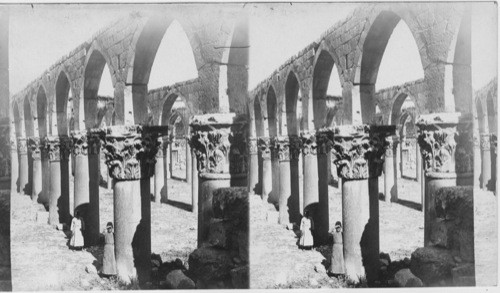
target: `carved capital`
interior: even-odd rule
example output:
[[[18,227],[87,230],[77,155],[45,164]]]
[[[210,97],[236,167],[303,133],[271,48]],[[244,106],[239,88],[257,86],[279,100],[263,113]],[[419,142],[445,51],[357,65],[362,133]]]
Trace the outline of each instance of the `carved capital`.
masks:
[[[120,180],[137,180],[150,177],[154,174],[154,168],[156,160],[155,155],[159,148],[158,132],[148,130],[147,128],[137,125],[112,126],[105,129],[101,137],[107,164],[109,170],[109,174],[113,179]]]
[[[61,160],[65,161],[68,160],[72,150],[72,141],[70,137],[66,135],[63,135],[59,137],[60,151],[60,156]]]
[[[435,114],[421,115],[416,123],[419,129],[418,141],[423,161],[423,167],[426,172],[451,173],[455,173],[455,158],[456,142],[455,138],[458,133],[457,129],[458,121],[458,116],[449,115],[453,113],[446,113],[442,114]]]
[[[59,137],[53,136],[48,136],[43,139],[43,147],[45,152],[47,153],[49,161],[54,162],[60,161],[61,157],[60,152],[60,142]]]
[[[28,143],[27,138],[23,137],[18,137],[17,140],[17,146],[18,154],[21,155],[27,154],[28,147]]]
[[[289,149],[290,155],[290,159],[293,160],[298,160],[301,153],[302,145],[302,141],[300,137],[296,135],[293,135],[289,136],[289,145],[290,151]]]
[[[33,160],[41,160],[41,154],[42,156],[40,140],[38,137],[29,137],[28,139],[28,143],[30,150],[31,155]]]
[[[388,157],[393,157],[396,152],[397,154],[397,146],[399,142],[399,139],[395,136],[390,136],[386,138],[387,142],[388,143],[386,148],[385,149],[385,156]]]
[[[247,170],[247,162],[246,121],[241,117],[231,113],[226,114],[210,114],[194,116],[191,125],[191,139],[190,143],[197,158],[197,168],[200,173],[206,173],[219,174],[223,173],[230,174],[245,174]]]
[[[91,155],[99,155],[102,147],[102,141],[104,137],[105,133],[104,129],[92,129],[88,131],[87,139],[88,149],[88,154]]]
[[[255,137],[249,137],[248,140],[248,151],[249,155],[257,155],[258,153],[258,139]]]
[[[301,141],[302,151],[304,156],[310,155],[315,156],[317,155],[317,147],[316,134],[312,132],[305,132],[301,134]]]
[[[319,131],[318,131],[316,135],[317,151],[318,154],[325,155],[332,151],[333,145],[333,129],[331,128],[324,128]]]
[[[481,151],[490,151],[491,144],[490,139],[490,134],[488,133],[483,133],[481,134],[480,135],[480,147]]]
[[[86,156],[88,155],[88,147],[87,132],[85,131],[72,131],[71,133],[72,145],[73,153],[76,157],[77,156],[81,155]]]
[[[260,137],[258,140],[258,147],[261,153],[262,158],[265,160],[270,160],[272,156],[271,143],[271,139],[268,137]]]
[[[335,126],[333,136],[333,146],[332,153],[334,157],[334,162],[337,168],[338,176],[344,179],[355,180],[373,178],[380,176],[383,168],[385,150],[388,144],[386,137],[395,134],[395,126],[378,126],[356,125]]]
[[[290,161],[290,140],[288,136],[278,136],[272,138],[272,145],[275,151],[275,155],[276,155],[278,160],[281,161]]]
[[[493,150],[494,154],[497,154],[497,135],[495,134],[491,134],[491,139],[490,137],[491,145],[491,146]]]

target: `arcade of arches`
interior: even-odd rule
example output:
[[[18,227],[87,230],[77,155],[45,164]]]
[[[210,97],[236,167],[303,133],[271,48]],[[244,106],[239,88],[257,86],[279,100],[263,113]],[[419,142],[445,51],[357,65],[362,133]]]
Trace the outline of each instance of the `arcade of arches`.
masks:
[[[471,37],[469,8],[466,3],[415,4],[393,3],[388,4],[364,4],[346,20],[328,29],[321,37],[294,56],[251,91],[247,90],[248,40],[245,26],[238,22],[239,11],[228,6],[216,20],[201,17],[196,9],[177,14],[174,9],[163,12],[134,14],[115,23],[72,51],[11,99],[11,146],[12,166],[12,192],[25,194],[48,208],[50,225],[68,223],[75,211],[81,211],[87,224],[85,239],[89,245],[97,241],[99,230],[99,182],[104,179],[113,190],[116,234],[116,257],[119,276],[125,280],[150,274],[151,236],[150,224],[151,194],[155,203],[167,202],[169,197],[165,182],[170,178],[177,164],[186,164],[186,179],[191,185],[192,209],[198,216],[198,246],[207,239],[213,214],[211,191],[223,187],[246,185],[252,197],[258,196],[277,207],[279,224],[298,223],[307,209],[315,222],[314,239],[319,244],[327,242],[330,229],[328,191],[331,182],[336,181],[342,193],[343,248],[347,276],[357,282],[366,276],[369,286],[377,279],[379,260],[379,191],[387,202],[398,202],[398,184],[402,179],[420,182],[422,211],[425,219],[424,248],[433,247],[433,229],[440,216],[435,197],[445,187],[476,185],[496,190],[496,137],[496,83],[473,98],[470,63]],[[148,86],[151,67],[163,34],[173,19],[179,20],[191,44],[198,73],[198,78],[151,90]],[[418,47],[424,75],[421,79],[381,90],[376,88],[378,70],[391,33],[400,20],[408,25]],[[109,67],[115,96],[102,98],[97,94],[104,65]],[[332,67],[337,69],[342,89],[342,96],[326,95]],[[465,263],[474,263],[474,245],[456,251]],[[142,234],[133,251],[130,245],[138,226]],[[104,154],[108,172],[97,172]],[[70,176],[74,176],[73,196],[70,200]],[[379,176],[384,177],[384,187],[378,185]],[[134,263],[135,252],[141,261]]]
[[[444,194],[446,187],[467,190],[458,192],[472,202],[472,185],[495,189],[495,168],[489,163],[496,160],[490,150],[490,145],[496,149],[496,129],[487,125],[496,125],[496,88],[487,90],[477,102],[477,117],[473,109],[474,102],[471,84],[471,26],[467,5],[410,5],[400,3],[365,5],[358,9],[344,21],[329,29],[317,40],[288,60],[268,77],[251,90],[248,105],[251,120],[249,189],[279,211],[277,222],[288,227],[290,223],[299,224],[299,219],[308,211],[315,225],[314,234],[315,246],[327,243],[333,219],[329,214],[329,184],[336,183],[341,193],[341,208],[343,227],[343,248],[347,278],[359,281],[365,277],[372,286],[379,276],[380,239],[379,230],[379,193],[386,202],[401,202],[397,187],[405,180],[417,181],[421,195],[415,200],[420,206],[424,219],[424,250],[431,251],[436,245],[436,228],[442,217],[436,207],[438,194]],[[400,21],[405,22],[414,38],[418,49],[424,74],[424,78],[383,89],[377,89],[377,75],[386,46],[393,30]],[[446,243],[447,249],[459,251],[460,257],[470,264],[474,262],[474,231],[469,221],[466,230],[468,245],[458,248]],[[342,97],[327,96],[328,82],[335,63],[342,88]],[[469,204],[466,214],[473,217],[473,205]],[[382,174],[384,185],[379,187],[378,181]],[[481,134],[481,155],[477,145]],[[489,142],[489,137],[494,137],[494,143]],[[433,282],[423,279],[427,285]]]
[[[170,200],[166,182],[175,174],[192,185],[192,212],[198,215],[198,247],[205,243],[212,214],[212,202],[198,201],[198,183],[205,194],[216,189],[246,184],[246,175],[244,134],[247,123],[245,119],[245,98],[247,94],[248,32],[247,18],[240,5],[226,5],[217,10],[218,18],[199,16],[199,6],[180,6],[135,12],[117,21],[76,48],[10,99],[12,117],[11,138],[13,164],[12,192],[29,195],[35,204],[42,204],[48,212],[48,223],[53,226],[69,223],[77,213],[83,216],[85,247],[98,244],[100,234],[99,185],[104,182],[113,193],[115,236],[115,251],[118,275],[126,284],[137,278],[140,284],[148,283],[151,276],[151,203],[166,203]],[[174,21],[183,28],[192,50],[198,77],[156,89],[149,89],[148,84],[154,59],[166,30]],[[110,97],[98,95],[104,68],[109,68],[114,93]],[[181,167],[186,173],[178,175]]]

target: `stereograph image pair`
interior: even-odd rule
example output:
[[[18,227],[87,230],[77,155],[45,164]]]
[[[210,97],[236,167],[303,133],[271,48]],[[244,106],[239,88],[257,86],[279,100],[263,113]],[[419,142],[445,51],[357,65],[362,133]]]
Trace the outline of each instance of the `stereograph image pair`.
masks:
[[[497,161],[497,48],[498,10],[496,2],[443,2],[229,3],[87,4],[0,4],[0,129],[0,291],[58,291],[81,290],[369,288],[406,287],[494,287],[498,286]]]

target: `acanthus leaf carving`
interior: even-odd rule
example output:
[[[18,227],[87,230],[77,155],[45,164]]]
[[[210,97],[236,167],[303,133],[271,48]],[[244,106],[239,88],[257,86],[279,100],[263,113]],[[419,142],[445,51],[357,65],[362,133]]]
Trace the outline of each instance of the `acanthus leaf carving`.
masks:
[[[257,155],[258,153],[258,139],[255,137],[250,137],[248,140],[248,154],[251,155]]]
[[[88,154],[88,145],[87,132],[85,131],[72,131],[71,133],[73,154],[76,156],[81,156],[79,155],[87,156]]]
[[[44,138],[43,142],[43,146],[48,156],[49,161],[56,162],[56,161],[60,161],[61,157],[60,153],[61,151],[60,142],[59,137],[55,136],[54,137],[48,136]]]
[[[28,140],[29,147],[31,155],[33,160],[41,160],[41,154],[42,156],[41,147],[40,139],[37,137],[29,137]]]
[[[272,155],[271,143],[271,139],[268,137],[260,137],[258,140],[258,147],[261,153],[262,158],[265,160],[270,160]]]
[[[303,155],[305,156],[309,155],[316,156],[318,147],[317,142],[317,137],[315,133],[311,132],[305,132],[301,134],[301,144]]]
[[[17,143],[18,153],[19,155],[23,155],[27,154],[28,147],[28,143],[27,138],[23,137],[19,137],[18,139],[17,137]]]

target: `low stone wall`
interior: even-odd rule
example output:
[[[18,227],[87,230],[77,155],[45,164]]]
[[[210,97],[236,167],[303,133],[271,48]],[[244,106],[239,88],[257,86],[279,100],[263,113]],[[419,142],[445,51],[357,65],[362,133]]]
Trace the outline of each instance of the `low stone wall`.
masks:
[[[431,246],[419,248],[412,253],[410,269],[413,274],[422,280],[424,286],[475,286],[474,259],[474,221],[473,186],[465,186],[463,187],[445,187],[438,190],[434,196],[436,211],[436,220],[431,226]]]

